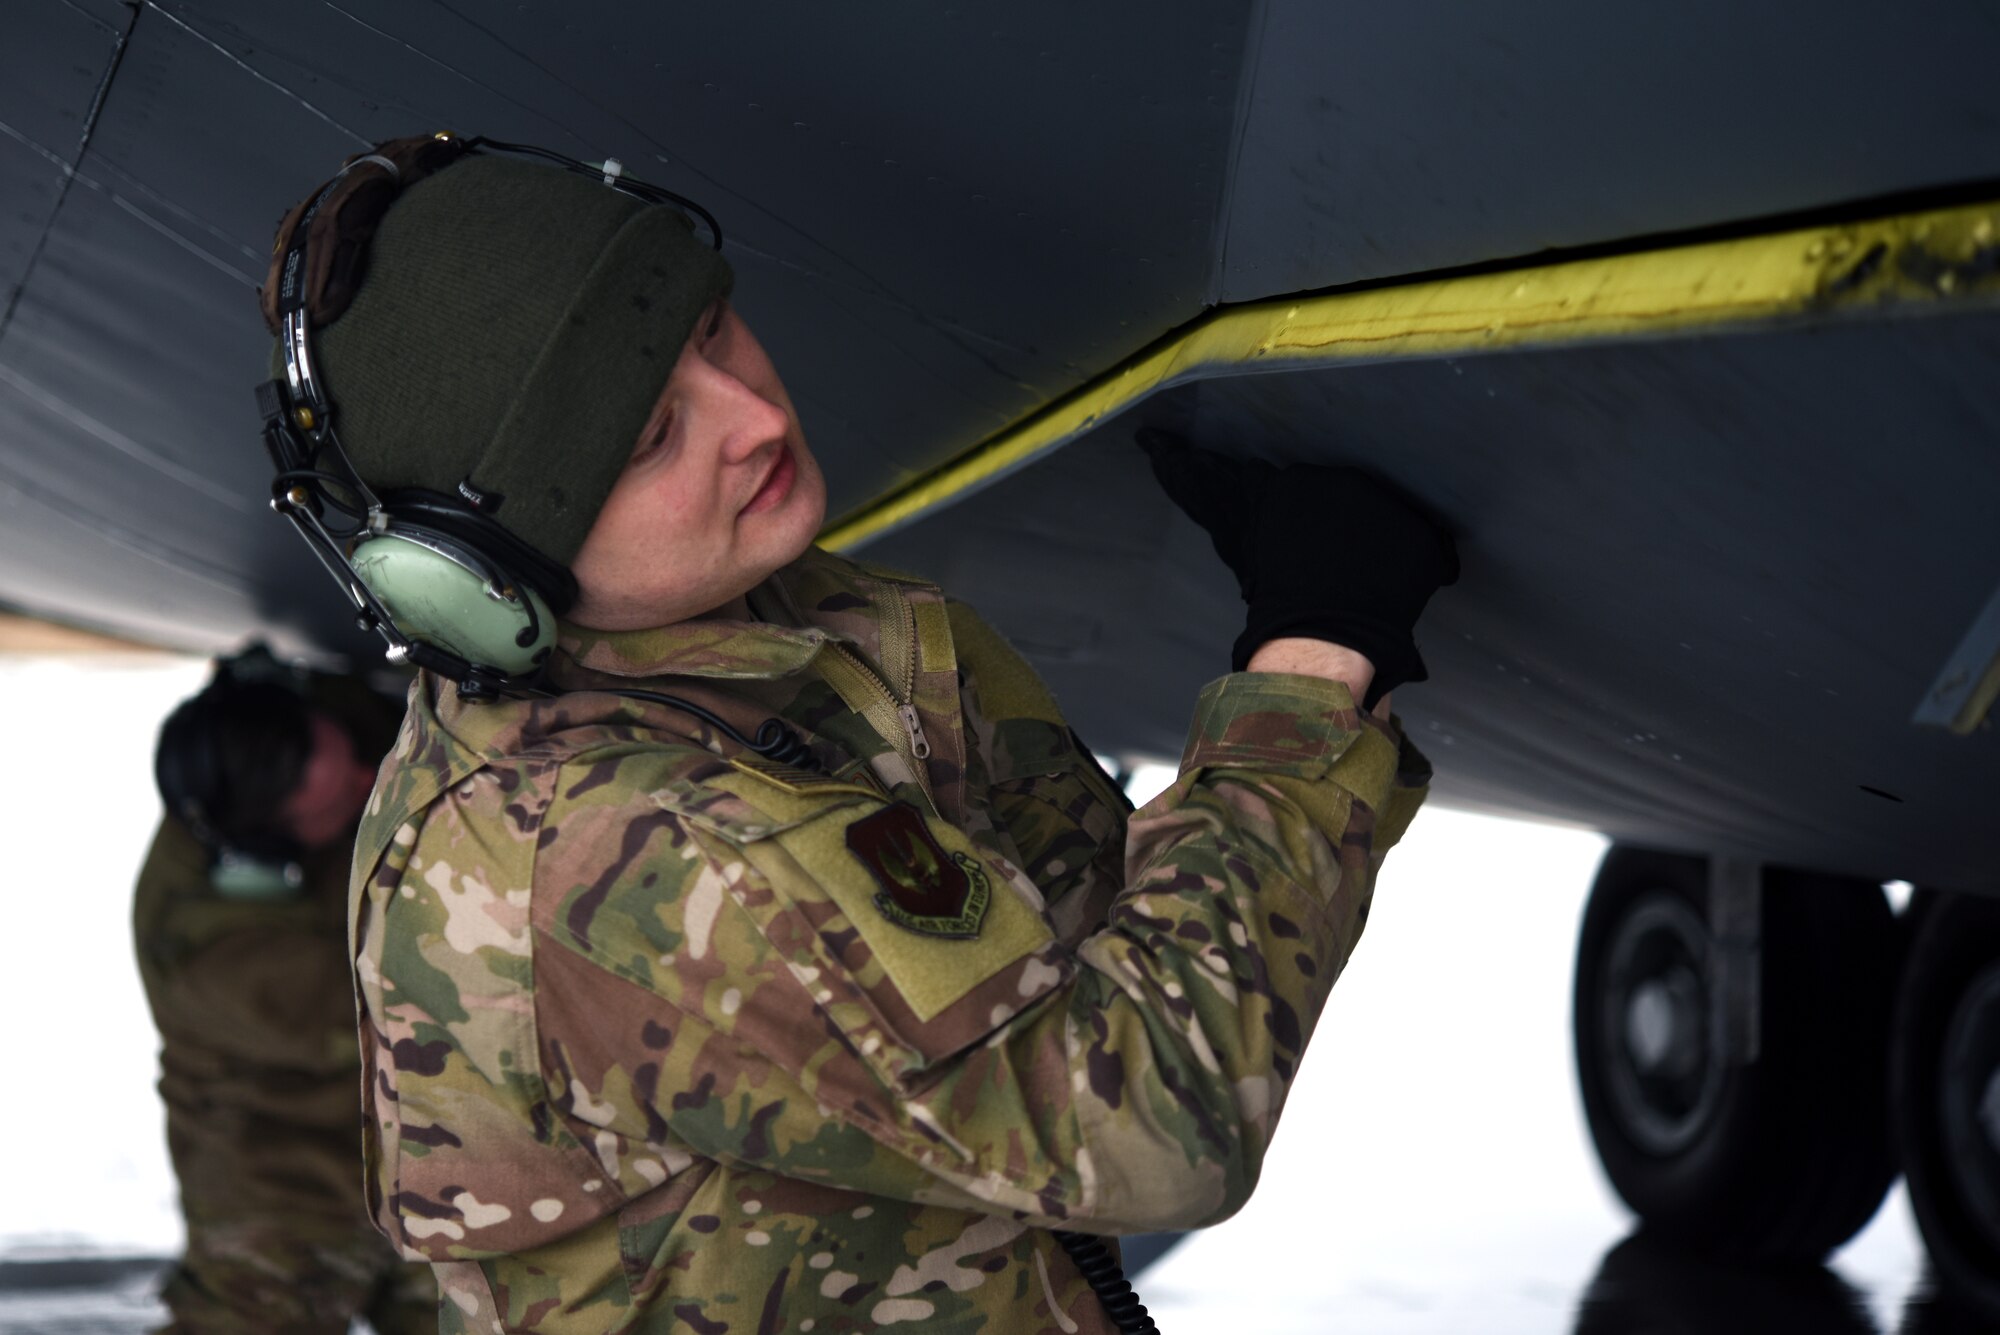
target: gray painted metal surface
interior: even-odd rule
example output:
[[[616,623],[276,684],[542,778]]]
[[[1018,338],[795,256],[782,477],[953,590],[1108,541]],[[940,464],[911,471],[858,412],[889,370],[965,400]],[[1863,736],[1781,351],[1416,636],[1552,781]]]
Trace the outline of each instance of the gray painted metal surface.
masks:
[[[513,6],[499,16],[445,4],[177,2],[143,5],[86,151],[77,153],[81,125],[123,30],[47,1],[10,34],[9,59],[37,77],[0,82],[0,165],[10,205],[0,236],[10,288],[27,273],[15,316],[0,332],[0,474],[9,531],[0,541],[0,602],[178,643],[225,643],[261,622],[292,644],[355,647],[329,598],[301,615],[287,586],[319,577],[280,525],[253,522],[267,489],[249,396],[268,349],[252,300],[277,215],[367,141],[447,126],[623,160],[630,171],[704,200],[728,229],[740,305],[780,363],[833,478],[834,509],[851,507],[1040,405],[1199,310],[1206,290],[1248,10],[1183,1],[1145,11],[1018,5],[999,15],[905,3],[861,23],[835,7],[772,4],[668,9],[612,3]],[[79,169],[58,210],[65,161]]]
[[[1233,171],[1217,297],[1234,302],[1749,219],[2000,175],[2000,110],[1991,97],[1990,53],[2000,44],[2000,9],[1950,0],[1917,0],[1890,13],[1856,5],[1748,6],[1717,0],[1646,6],[1574,0],[1448,0],[1403,4],[1277,0],[1267,5],[1244,79],[1248,110]]]
[[[1962,737],[1910,724],[1909,711],[1984,604],[2000,566],[2000,528],[1990,521],[2000,478],[2000,318],[1981,315],[1211,379],[1175,389],[971,499],[871,545],[869,557],[935,576],[983,610],[1035,660],[1097,749],[1178,756],[1189,703],[1202,681],[1223,671],[1241,613],[1233,582],[1198,531],[1160,499],[1130,433],[1143,420],[1179,426],[1198,442],[1279,460],[1362,464],[1431,501],[1459,530],[1465,577],[1434,600],[1420,638],[1434,679],[1397,700],[1440,772],[1438,791],[1462,804],[1581,822],[1637,842],[1948,886],[2000,889],[2000,830],[1990,818],[2000,732]]]
[[[596,0],[489,7],[385,0],[37,0],[7,10],[0,92],[0,603],[166,643],[211,648],[260,632],[295,650],[368,653],[315,565],[263,506],[266,478],[248,394],[267,352],[251,299],[279,211],[368,140],[443,125],[600,156],[707,202],[728,228],[740,304],[784,369],[843,511],[952,456],[1199,315],[1211,301],[1311,289],[2000,176],[1986,62],[2000,19],[1975,6],[1756,15],[1708,1],[1645,13],[1550,0],[1524,7],[1161,3],[841,7],[771,3],[669,8]],[[1911,729],[1907,717],[1993,587],[1994,322],[1939,318],[1754,339],[1705,339],[1209,382],[1148,406],[1207,440],[1289,458],[1366,459],[1466,525],[1468,574],[1427,628],[1436,682],[1407,701],[1458,799],[1597,823],[1626,836],[1969,885],[1997,865],[1976,809],[1995,743]],[[1042,661],[1086,732],[1105,750],[1172,753],[1192,689],[1220,667],[1236,614],[1229,580],[1120,444],[1124,423],[1060,452],[875,552],[952,580]]]

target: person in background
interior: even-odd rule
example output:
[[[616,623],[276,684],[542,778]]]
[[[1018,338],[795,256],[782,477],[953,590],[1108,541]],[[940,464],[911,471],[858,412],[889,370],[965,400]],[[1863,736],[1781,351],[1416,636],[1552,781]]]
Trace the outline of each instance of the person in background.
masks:
[[[171,1335],[345,1335],[353,1317],[364,1316],[381,1335],[436,1331],[436,1292],[427,1269],[401,1262],[367,1223],[360,1183],[360,1066],[344,925],[347,874],[356,828],[380,759],[394,738],[402,707],[355,680],[294,673],[258,646],[218,663],[212,682],[169,715],[160,733],[154,770],[167,810],[138,877],[133,924],[141,977],[162,1042],[160,1087],[187,1233],[186,1250],[163,1287]]]

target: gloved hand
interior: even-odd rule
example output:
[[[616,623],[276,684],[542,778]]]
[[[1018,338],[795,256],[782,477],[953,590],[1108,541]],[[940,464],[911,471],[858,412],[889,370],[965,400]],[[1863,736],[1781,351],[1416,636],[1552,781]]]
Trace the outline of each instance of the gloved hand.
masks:
[[[1278,468],[1260,461],[1231,458],[1194,447],[1171,433],[1142,428],[1137,437],[1167,495],[1210,535],[1217,553],[1236,575],[1247,609],[1246,628],[1233,647],[1232,667],[1241,672],[1257,649],[1273,638],[1299,636],[1335,642],[1368,657],[1375,671],[1365,708],[1401,684],[1428,679],[1413,637],[1413,626],[1435,590],[1458,579],[1459,567],[1452,538],[1393,489],[1356,468],[1301,465]]]

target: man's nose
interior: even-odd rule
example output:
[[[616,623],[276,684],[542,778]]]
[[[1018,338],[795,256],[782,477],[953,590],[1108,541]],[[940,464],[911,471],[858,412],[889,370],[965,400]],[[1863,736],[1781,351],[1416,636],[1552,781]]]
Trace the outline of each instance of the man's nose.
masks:
[[[710,368],[713,372],[709,389],[716,397],[716,405],[727,425],[722,448],[725,461],[736,462],[750,458],[770,445],[785,440],[789,430],[789,417],[784,407],[751,384],[720,368]]]

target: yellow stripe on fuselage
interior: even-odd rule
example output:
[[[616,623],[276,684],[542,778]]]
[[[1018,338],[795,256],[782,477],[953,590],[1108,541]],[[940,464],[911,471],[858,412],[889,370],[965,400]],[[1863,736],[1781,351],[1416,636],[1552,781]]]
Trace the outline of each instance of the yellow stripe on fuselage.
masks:
[[[1990,303],[2000,296],[2000,201],[1864,221],[1369,288],[1215,308],[1173,334],[940,467],[838,519],[820,534],[823,546],[846,550],[930,512],[1087,431],[1165,386],[1198,377],[1394,359],[1454,356],[1599,340],[1671,336],[1808,322],[1915,307]]]

